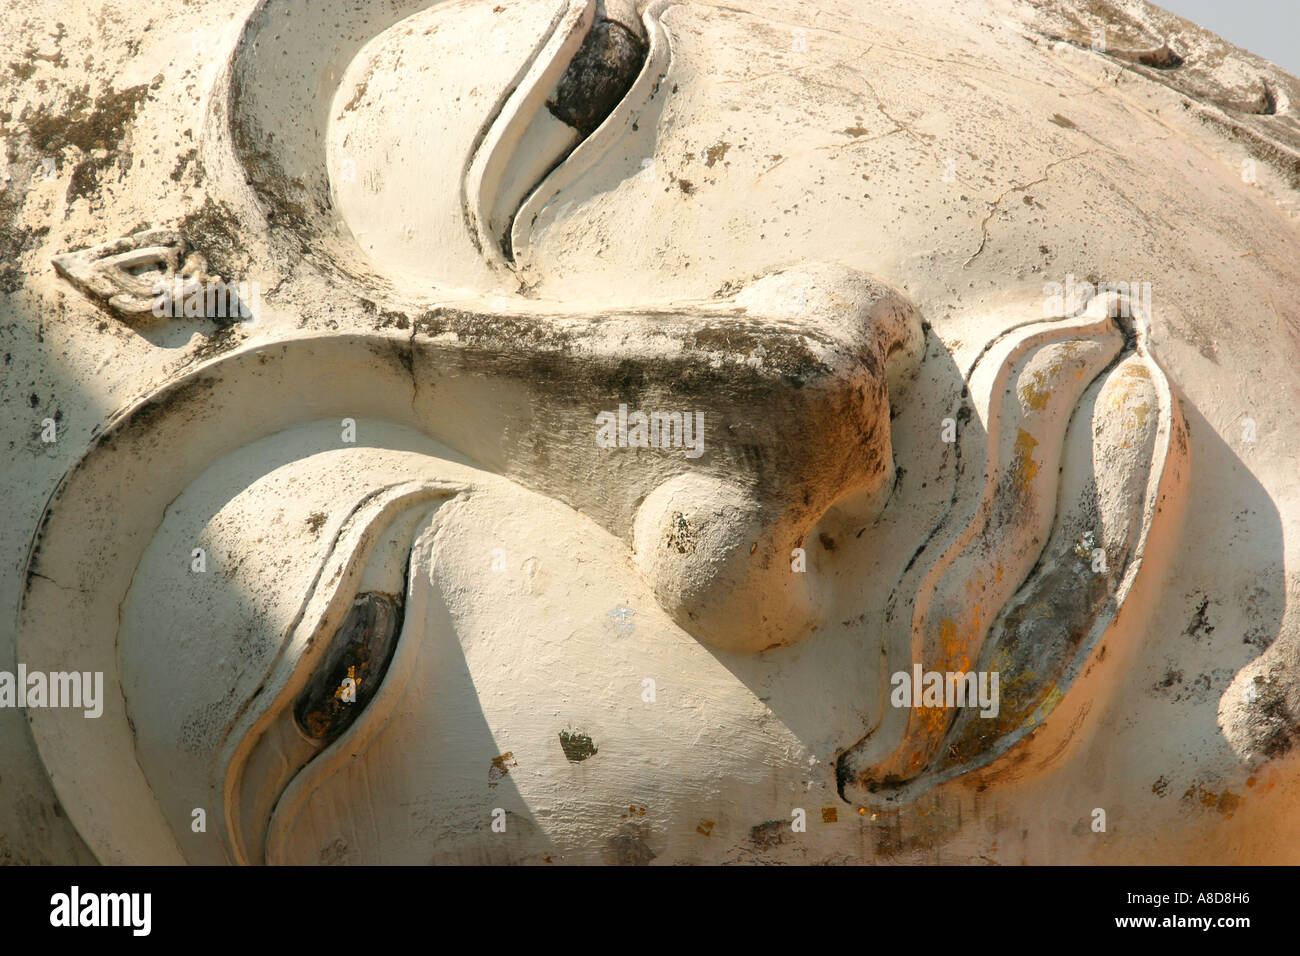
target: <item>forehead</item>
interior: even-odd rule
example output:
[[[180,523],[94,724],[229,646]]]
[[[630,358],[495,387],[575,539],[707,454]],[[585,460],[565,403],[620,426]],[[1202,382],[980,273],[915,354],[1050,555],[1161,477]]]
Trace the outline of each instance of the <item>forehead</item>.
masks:
[[[652,4],[646,14],[652,56],[662,40],[654,82],[615,108],[622,122],[596,130],[535,194],[506,269],[485,264],[490,252],[465,227],[467,211],[510,190],[477,192],[472,168],[488,149],[507,166],[546,140],[506,122],[511,93],[529,82],[546,85],[547,56],[560,62],[572,52],[553,39],[577,4],[536,4],[492,17],[489,5],[452,3],[342,25],[348,41],[322,46],[321,36],[339,24],[300,16],[290,31],[268,5],[253,14],[234,62],[233,136],[256,189],[310,214],[287,225],[375,287],[399,287],[415,295],[489,297],[520,288],[532,299],[596,308],[708,297],[738,280],[814,259],[840,261],[909,292],[945,338],[945,322],[1009,297],[1038,302],[1043,284],[1069,274],[1109,281],[1164,279],[1162,300],[1175,314],[1196,315],[1206,277],[1228,287],[1280,281],[1300,293],[1295,255],[1242,262],[1235,235],[1263,235],[1265,248],[1296,252],[1297,240],[1263,191],[1241,189],[1235,158],[1146,66],[1086,49],[1088,17],[1072,14],[1070,43],[1052,41],[1054,27],[971,4],[763,2],[744,11],[687,0]],[[1110,33],[1112,44],[1144,44],[1144,26],[1130,18]],[[288,72],[319,76],[319,83],[274,93]],[[281,141],[247,143],[248,133],[283,123]],[[332,198],[316,216],[294,182]]]

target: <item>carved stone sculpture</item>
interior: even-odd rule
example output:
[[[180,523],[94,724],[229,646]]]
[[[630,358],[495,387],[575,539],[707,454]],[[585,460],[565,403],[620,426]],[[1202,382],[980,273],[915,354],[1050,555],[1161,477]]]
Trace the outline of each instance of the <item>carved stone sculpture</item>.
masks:
[[[20,783],[0,815],[4,859],[149,863],[1227,862],[1295,862],[1300,578],[1286,570],[1300,533],[1294,400],[1300,396],[1300,139],[1296,78],[1138,0],[840,3],[583,0],[359,4],[265,2],[168,9],[168,26],[118,58],[139,84],[115,89],[92,70],[93,101],[62,73],[48,90],[8,81],[5,269],[7,469],[3,587],[14,700],[0,678],[0,735]],[[33,16],[5,44],[64,50],[81,41]],[[214,309],[212,289],[241,287]]]

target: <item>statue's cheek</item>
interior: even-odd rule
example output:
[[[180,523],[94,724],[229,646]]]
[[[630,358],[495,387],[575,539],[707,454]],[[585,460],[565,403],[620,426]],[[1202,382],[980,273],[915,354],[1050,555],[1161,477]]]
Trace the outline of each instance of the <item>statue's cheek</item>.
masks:
[[[486,478],[476,489],[440,504],[413,536],[401,633],[378,693],[340,736],[294,772],[271,807],[264,843],[266,863],[291,865],[564,862],[637,862],[652,858],[710,860],[762,821],[787,813],[785,781],[803,781],[809,765],[807,746],[754,688],[773,666],[754,655],[721,655],[691,637],[663,611],[621,540],[560,503]],[[249,794],[277,791],[276,761],[253,754],[248,761]],[[279,713],[289,739],[296,739],[293,696],[286,694]],[[806,671],[807,684],[830,696],[824,679]],[[708,840],[697,828],[703,820],[717,824]],[[267,732],[267,755],[274,755],[275,734]]]

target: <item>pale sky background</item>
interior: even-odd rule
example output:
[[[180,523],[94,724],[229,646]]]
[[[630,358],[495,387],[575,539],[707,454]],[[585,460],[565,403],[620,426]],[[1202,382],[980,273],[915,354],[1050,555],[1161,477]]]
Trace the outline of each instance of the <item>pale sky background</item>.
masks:
[[[1300,76],[1300,0],[1152,0],[1159,6],[1215,33],[1232,43],[1270,60],[1293,75]]]

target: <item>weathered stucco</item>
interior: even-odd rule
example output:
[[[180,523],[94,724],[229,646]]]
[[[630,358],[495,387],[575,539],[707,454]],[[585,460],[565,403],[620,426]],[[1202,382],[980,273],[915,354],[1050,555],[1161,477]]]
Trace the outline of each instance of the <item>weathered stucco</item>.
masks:
[[[1296,862],[1300,700],[1300,479],[1295,415],[1300,383],[1300,80],[1139,0],[799,0],[238,2],[100,8],[43,0],[4,14],[0,90],[0,435],[9,459],[0,476],[0,669],[103,672],[103,710],[0,706],[0,862],[408,863],[1031,862]],[[894,706],[894,676],[926,671],[998,673],[998,708]],[[152,309],[155,280],[177,291],[239,286],[227,307]],[[640,411],[669,437],[700,417],[699,445],[627,441]]]

